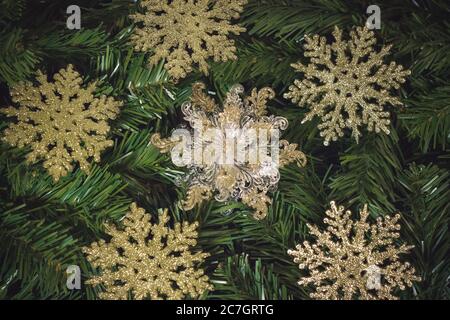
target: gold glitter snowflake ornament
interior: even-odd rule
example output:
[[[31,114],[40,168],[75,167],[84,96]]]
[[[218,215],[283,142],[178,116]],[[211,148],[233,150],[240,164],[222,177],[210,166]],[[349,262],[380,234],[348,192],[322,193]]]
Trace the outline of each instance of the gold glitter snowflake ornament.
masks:
[[[78,73],[74,70],[72,65],[68,65],[66,69],[61,69],[54,77],[54,82],[48,82],[45,74],[38,72],[36,80],[40,83],[37,87],[30,83],[22,83],[12,88],[12,99],[19,107],[9,107],[1,111],[9,117],[17,117],[17,123],[11,124],[4,132],[3,140],[12,145],[20,148],[29,146],[32,150],[27,156],[27,162],[33,163],[44,159],[43,165],[54,179],[56,181],[71,171],[73,162],[77,162],[82,170],[88,171],[90,167],[90,159],[96,162],[100,162],[100,153],[106,148],[112,145],[112,141],[105,138],[110,129],[107,121],[117,116],[121,103],[103,95],[99,97],[94,97],[96,83],[91,83],[85,88],[81,88],[82,79]]]
[[[399,235],[400,224],[396,224],[400,218],[398,214],[392,218],[387,215],[384,220],[378,217],[376,224],[368,224],[367,219],[369,215],[366,204],[360,214],[360,221],[352,221],[350,211],[345,211],[343,206],[338,207],[331,201],[331,210],[326,211],[327,218],[323,220],[328,226],[326,231],[321,231],[315,226],[308,225],[311,234],[317,238],[316,244],[310,244],[307,240],[301,245],[297,245],[296,250],[289,250],[288,253],[294,257],[294,262],[299,264],[299,268],[309,270],[309,275],[300,279],[299,285],[313,285],[315,290],[310,296],[316,299],[348,300],[353,299],[371,300],[384,299],[398,299],[393,294],[393,290],[397,288],[404,290],[406,286],[412,287],[412,281],[420,281],[420,278],[414,275],[415,271],[408,263],[399,262],[399,254],[407,253],[413,246],[402,245],[398,247],[395,242]]]
[[[153,300],[160,299],[181,299],[189,295],[192,298],[197,298],[206,290],[213,289],[202,269],[197,269],[198,264],[203,263],[204,259],[208,254],[200,252],[192,254],[189,249],[197,244],[197,229],[198,223],[176,223],[173,229],[166,227],[169,219],[166,209],[160,214],[157,224],[150,224],[150,215],[133,203],[130,211],[123,221],[124,230],[119,230],[113,225],[106,225],[106,231],[112,238],[108,244],[103,240],[95,242],[89,247],[82,248],[89,262],[96,268],[100,268],[100,275],[93,277],[86,282],[91,285],[103,284],[105,291],[100,294],[100,298],[112,300],[125,300],[129,298],[140,300],[148,298]]]
[[[315,116],[321,117],[321,123],[318,127],[324,140],[324,144],[328,145],[330,140],[335,141],[344,135],[343,129],[347,128],[352,131],[352,137],[358,142],[361,135],[360,128],[364,123],[369,131],[389,133],[390,113],[383,108],[388,105],[398,106],[402,105],[399,98],[391,95],[392,89],[398,89],[410,72],[394,62],[387,65],[382,61],[389,53],[391,45],[382,47],[378,53],[374,48],[376,41],[374,33],[366,28],[357,27],[355,31],[350,31],[350,40],[343,40],[341,30],[336,27],[333,33],[335,40],[332,44],[327,44],[326,38],[316,35],[312,37],[305,36],[305,57],[310,58],[309,64],[305,65],[300,62],[292,65],[296,71],[303,74],[304,80],[296,80],[284,97],[290,99],[301,107],[306,106],[311,109],[301,123],[309,121]]]
[[[131,39],[137,51],[145,51],[153,50],[153,54],[149,62],[152,66],[156,64],[162,59],[166,59],[165,68],[175,80],[183,78],[191,71],[194,64],[198,66],[200,71],[207,75],[208,67],[207,59],[212,57],[216,61],[236,60],[234,41],[228,38],[228,34],[238,34],[245,31],[245,28],[229,23],[233,19],[238,19],[247,0],[239,0],[143,0],[140,5],[146,10],[144,14],[139,13],[129,16],[139,25],[135,30]]]

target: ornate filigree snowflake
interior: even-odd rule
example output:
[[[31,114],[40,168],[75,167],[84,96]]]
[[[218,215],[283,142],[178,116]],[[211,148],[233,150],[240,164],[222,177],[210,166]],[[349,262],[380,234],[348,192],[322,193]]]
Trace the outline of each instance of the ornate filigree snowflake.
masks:
[[[266,194],[275,190],[280,177],[279,168],[293,162],[302,167],[306,164],[306,157],[301,151],[296,150],[297,145],[281,139],[274,149],[279,152],[278,163],[276,157],[269,156],[272,150],[254,152],[256,139],[252,139],[250,132],[254,130],[253,138],[263,136],[267,136],[267,143],[270,147],[276,141],[268,134],[273,130],[277,132],[287,128],[288,122],[286,118],[275,116],[268,116],[266,108],[267,101],[276,95],[271,88],[264,88],[258,91],[254,88],[251,94],[243,100],[240,95],[245,91],[241,85],[234,86],[227,94],[224,103],[223,109],[218,106],[214,100],[203,92],[205,86],[199,82],[193,86],[191,101],[183,104],[182,109],[185,119],[189,122],[192,132],[191,136],[195,136],[195,132],[205,132],[209,129],[215,129],[215,136],[201,135],[192,145],[200,146],[205,150],[212,146],[220,146],[229,139],[242,143],[242,153],[247,157],[242,157],[236,152],[232,154],[230,161],[222,161],[224,152],[201,153],[204,161],[187,163],[190,172],[183,178],[189,187],[186,198],[182,203],[184,209],[189,210],[202,201],[211,198],[214,194],[217,201],[241,200],[245,204],[254,209],[254,218],[261,219],[266,216],[271,199]],[[161,152],[174,151],[178,140],[170,138],[162,139],[159,134],[154,134],[151,139],[152,144],[159,148]],[[222,149],[228,150],[226,146]]]
[[[66,69],[62,69],[54,75],[54,82],[48,82],[47,76],[39,71],[36,78],[40,85],[36,87],[31,83],[22,83],[12,88],[12,100],[20,106],[16,108],[11,106],[1,111],[8,116],[17,118],[17,123],[12,123],[4,132],[4,141],[20,148],[28,146],[32,150],[27,156],[28,162],[33,163],[44,159],[43,165],[56,182],[73,169],[72,163],[77,162],[82,170],[88,171],[90,167],[90,159],[96,162],[100,162],[100,153],[106,148],[113,144],[113,140],[107,140],[106,136],[110,128],[107,121],[116,117],[122,104],[111,97],[102,96],[94,97],[96,83],[91,83],[85,88],[81,87],[83,81],[80,75],[74,70],[72,65],[68,65]]]
[[[306,241],[301,245],[297,245],[296,250],[289,250],[288,253],[294,257],[294,262],[299,263],[299,268],[309,270],[309,275],[300,279],[299,284],[304,285],[312,284],[316,289],[310,296],[317,299],[348,299],[398,299],[393,294],[393,290],[397,288],[403,289],[407,286],[412,286],[412,281],[420,281],[420,278],[414,275],[415,271],[407,262],[403,263],[399,261],[399,254],[407,253],[413,246],[402,245],[398,247],[395,242],[399,235],[400,225],[396,223],[401,218],[398,214],[393,217],[378,218],[376,224],[368,224],[367,219],[369,215],[366,204],[361,212],[359,221],[352,221],[350,211],[345,211],[343,206],[338,207],[331,201],[331,210],[326,211],[327,218],[323,220],[328,226],[326,231],[320,231],[318,227],[309,225],[310,233],[317,238],[316,243],[312,244]]]
[[[238,34],[245,31],[245,28],[229,23],[233,19],[238,19],[247,0],[240,0],[142,0],[141,5],[145,10],[144,14],[138,13],[130,16],[140,27],[136,28],[131,38],[136,50],[145,52],[153,49],[153,54],[149,62],[153,65],[158,63],[162,59],[166,59],[165,67],[175,80],[183,78],[191,71],[194,64],[198,66],[199,70],[204,73],[208,74],[208,66],[207,59],[212,58],[216,61],[236,60],[234,41],[228,38],[228,34]]]
[[[387,65],[383,62],[384,57],[390,53],[391,45],[382,47],[378,53],[375,49],[376,39],[373,32],[365,28],[358,27],[355,31],[350,31],[350,40],[343,40],[341,30],[336,26],[333,34],[335,41],[331,44],[327,44],[326,38],[316,35],[312,37],[305,36],[304,56],[311,59],[307,66],[299,62],[291,66],[296,70],[304,75],[304,79],[295,81],[284,96],[291,99],[301,107],[306,106],[310,109],[301,123],[311,120],[315,116],[321,117],[322,122],[318,127],[324,140],[324,144],[328,145],[330,140],[335,141],[344,135],[344,128],[352,129],[352,135],[357,142],[361,134],[359,127],[366,124],[369,131],[389,133],[390,116],[389,112],[384,110],[385,105],[398,106],[402,104],[399,98],[391,95],[391,89],[398,89],[410,72],[394,62]]]
[[[188,295],[192,298],[197,298],[206,290],[212,289],[203,270],[197,268],[209,254],[200,252],[190,253],[190,247],[196,246],[198,234],[196,230],[198,223],[176,223],[173,229],[166,227],[169,219],[166,209],[160,214],[157,224],[150,224],[150,215],[146,214],[143,208],[138,208],[133,202],[130,211],[123,221],[124,230],[119,230],[113,225],[106,225],[106,233],[112,237],[108,244],[103,240],[95,242],[89,247],[82,248],[89,262],[95,267],[100,269],[100,274],[89,279],[86,283],[93,285],[103,284],[105,291],[100,294],[100,298],[114,300],[118,299],[122,300],[130,298],[138,300],[149,298],[154,299],[182,299]]]

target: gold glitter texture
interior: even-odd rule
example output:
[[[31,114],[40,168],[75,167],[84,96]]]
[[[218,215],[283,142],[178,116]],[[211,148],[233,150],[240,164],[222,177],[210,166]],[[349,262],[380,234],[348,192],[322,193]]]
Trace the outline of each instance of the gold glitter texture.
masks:
[[[280,177],[279,168],[291,163],[295,163],[299,166],[306,166],[306,156],[298,150],[296,144],[290,144],[285,140],[280,140],[279,164],[274,164],[268,155],[266,159],[258,159],[255,163],[239,160],[236,153],[232,163],[221,164],[214,159],[195,164],[189,167],[189,172],[184,178],[188,186],[186,198],[182,203],[183,209],[190,210],[198,204],[213,197],[218,201],[223,202],[232,200],[237,201],[241,200],[245,204],[254,209],[254,217],[261,220],[267,215],[268,205],[272,202],[267,193],[275,190]],[[193,85],[191,101],[183,104],[182,111],[191,128],[205,130],[209,128],[218,129],[225,141],[229,131],[245,132],[245,129],[253,129],[257,131],[261,129],[272,130],[285,130],[289,124],[286,118],[267,115],[266,103],[276,95],[271,88],[264,88],[258,91],[253,89],[250,96],[241,99],[244,89],[241,85],[234,86],[227,94],[222,108],[210,97],[204,93],[205,84],[197,83]],[[174,142],[169,138],[162,139],[157,132],[151,137],[151,142],[163,152],[169,152],[172,148]],[[212,145],[210,141],[205,137],[198,144],[204,146]],[[248,137],[239,135],[236,139],[240,141],[247,141]],[[252,143],[248,143],[245,147],[248,155]],[[197,128],[199,122],[202,128]]]
[[[94,276],[85,283],[92,285],[103,285],[106,290],[99,295],[101,299],[116,300],[124,300],[129,298],[139,300],[149,298],[153,300],[160,299],[182,299],[189,295],[192,298],[197,298],[206,290],[212,289],[203,270],[197,268],[198,264],[203,263],[208,254],[200,252],[190,253],[190,247],[196,246],[198,234],[196,230],[198,223],[189,224],[188,222],[176,223],[173,230],[165,226],[169,221],[167,210],[160,213],[157,224],[150,224],[150,215],[133,203],[130,211],[123,220],[123,230],[119,230],[113,225],[106,225],[106,233],[112,237],[108,244],[103,240],[95,242],[89,247],[83,248],[83,252],[87,255],[87,260],[96,268],[100,268],[100,275]]]
[[[243,0],[153,0],[142,0],[141,5],[146,13],[138,13],[131,15],[131,19],[138,24],[131,39],[136,50],[145,52],[152,50],[153,54],[149,61],[150,65],[155,65],[162,59],[166,59],[165,67],[169,74],[176,80],[184,77],[191,72],[194,64],[205,74],[208,75],[208,65],[207,60],[212,57],[215,62],[236,60],[234,41],[228,38],[228,34],[238,34],[245,31],[245,28],[230,23],[232,19],[238,19],[247,1]]]
[[[344,135],[343,128],[351,129],[353,138],[358,142],[361,135],[360,128],[363,124],[367,126],[368,131],[383,132],[389,135],[390,113],[384,110],[384,106],[389,105],[398,106],[402,105],[399,98],[391,95],[392,89],[398,89],[410,72],[394,62],[387,65],[382,61],[389,53],[391,45],[383,46],[379,52],[375,50],[376,39],[374,33],[366,28],[359,27],[350,32],[350,40],[344,40],[340,29],[336,26],[333,33],[335,41],[328,45],[326,38],[315,35],[311,37],[305,36],[304,55],[311,60],[307,65],[300,63],[292,64],[293,68],[304,76],[304,80],[295,80],[284,97],[288,98],[302,107],[310,108],[302,122],[311,121],[316,115],[322,119],[318,127],[326,145]]]
[[[391,293],[397,288],[404,290],[406,286],[412,286],[412,281],[420,281],[420,278],[414,275],[415,271],[407,262],[403,263],[399,261],[399,254],[407,253],[413,246],[403,245],[399,246],[395,243],[399,236],[400,225],[396,223],[401,219],[398,214],[393,217],[378,218],[375,224],[369,224],[367,220],[369,213],[366,204],[361,212],[359,221],[353,221],[351,217],[352,213],[344,210],[342,206],[337,207],[335,203],[331,201],[331,209],[326,211],[324,222],[328,226],[326,231],[320,231],[318,227],[308,225],[311,234],[318,239],[313,245],[306,241],[301,245],[297,245],[295,250],[289,250],[288,253],[294,257],[294,262],[299,264],[300,269],[309,270],[309,275],[300,279],[298,285],[314,285],[315,291],[309,295],[316,299],[348,300],[353,299],[371,300],[386,299],[398,299]]]
[[[117,116],[122,103],[104,95],[94,98],[96,83],[89,83],[85,89],[81,87],[83,81],[80,75],[74,70],[72,65],[68,65],[66,69],[62,69],[54,75],[54,82],[48,82],[45,74],[38,72],[36,79],[40,83],[37,87],[30,83],[21,83],[11,89],[12,100],[20,106],[16,108],[11,106],[1,111],[8,116],[17,118],[17,123],[12,123],[4,132],[3,140],[13,146],[21,147],[30,147],[31,151],[27,156],[27,161],[31,164],[43,159],[43,165],[56,182],[73,169],[72,162],[77,162],[82,170],[87,172],[90,167],[90,158],[95,162],[100,162],[100,153],[106,148],[113,145],[113,141],[105,139],[110,128],[107,121]]]

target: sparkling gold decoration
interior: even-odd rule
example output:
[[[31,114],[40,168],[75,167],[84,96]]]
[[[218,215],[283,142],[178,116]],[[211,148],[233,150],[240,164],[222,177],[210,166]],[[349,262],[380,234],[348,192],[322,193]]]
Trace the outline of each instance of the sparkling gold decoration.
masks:
[[[281,147],[280,152],[280,166],[283,167],[287,165],[292,162],[296,162],[299,167],[304,167],[306,164],[306,158],[302,152],[296,149],[298,145],[294,143],[290,144],[287,140],[281,140],[280,143]]]
[[[295,250],[289,250],[288,253],[294,257],[294,262],[299,264],[299,268],[309,270],[309,276],[301,278],[298,284],[303,285],[314,284],[315,290],[310,296],[317,299],[347,300],[354,299],[372,300],[383,299],[398,299],[392,293],[397,287],[404,291],[405,286],[412,286],[412,281],[420,281],[420,278],[414,275],[415,271],[407,262],[403,263],[399,261],[399,254],[407,253],[413,246],[404,245],[399,246],[394,243],[399,236],[400,225],[396,223],[401,219],[398,214],[393,217],[378,218],[375,224],[369,224],[367,220],[369,213],[366,204],[361,212],[359,221],[353,221],[351,217],[352,213],[344,210],[342,206],[337,207],[335,203],[331,201],[331,210],[326,211],[327,218],[323,220],[328,226],[326,231],[320,231],[318,227],[309,225],[310,233],[318,239],[313,245],[306,241],[301,245],[297,245]]]
[[[124,230],[119,230],[113,225],[106,225],[106,231],[112,238],[108,244],[103,240],[95,242],[89,247],[82,248],[89,262],[96,268],[100,268],[100,275],[93,277],[86,282],[91,285],[97,285],[102,284],[106,290],[100,294],[100,298],[112,300],[124,300],[129,298],[140,300],[148,298],[154,299],[182,299],[188,295],[192,298],[197,298],[206,290],[213,289],[202,269],[197,269],[197,265],[203,263],[204,259],[208,254],[200,252],[194,254],[190,252],[190,247],[196,246],[198,234],[196,230],[198,223],[176,223],[173,229],[165,227],[169,220],[167,209],[160,213],[158,224],[150,224],[150,215],[133,203],[130,211],[123,220]]]
[[[22,83],[14,87],[11,92],[13,102],[19,104],[19,108],[9,107],[1,111],[8,116],[17,118],[17,123],[10,124],[4,132],[3,140],[12,145],[20,148],[28,146],[32,150],[27,156],[27,162],[33,163],[44,159],[43,165],[56,182],[73,169],[72,162],[78,162],[82,170],[88,171],[90,167],[90,159],[96,162],[100,162],[100,153],[106,148],[112,145],[113,141],[105,139],[109,130],[108,119],[114,119],[118,114],[121,103],[103,95],[99,97],[94,97],[96,82],[91,83],[85,88],[81,87],[83,81],[80,75],[74,70],[72,65],[68,65],[66,69],[62,69],[54,75],[54,82],[48,82],[46,75],[38,71],[36,80],[40,83],[37,87],[30,83]]]
[[[238,19],[247,0],[143,0],[140,5],[144,8],[145,14],[138,13],[131,15],[131,19],[139,25],[131,38],[136,50],[145,52],[151,50],[154,52],[149,62],[153,66],[162,59],[166,59],[165,67],[169,74],[176,80],[183,78],[191,71],[194,64],[198,66],[199,70],[208,75],[208,66],[207,59],[212,58],[216,61],[236,60],[234,41],[228,38],[228,34],[238,34],[245,31],[245,28],[229,23],[233,19]]]
[[[398,106],[402,105],[401,100],[390,93],[393,88],[397,90],[411,72],[393,62],[386,66],[383,61],[384,57],[390,53],[391,45],[382,47],[378,53],[375,49],[376,39],[374,33],[366,28],[357,27],[355,31],[350,31],[350,40],[343,40],[341,30],[336,26],[333,33],[335,40],[332,44],[327,44],[326,38],[316,35],[312,37],[305,36],[305,57],[311,58],[309,64],[305,65],[301,63],[292,64],[293,68],[304,75],[304,80],[296,80],[284,97],[291,99],[301,107],[306,106],[311,109],[306,115],[302,122],[310,121],[315,116],[321,117],[321,123],[318,127],[324,140],[324,144],[328,145],[330,140],[335,141],[344,135],[344,128],[352,129],[352,137],[358,142],[361,133],[359,127],[365,124],[368,130],[378,132],[382,131],[389,135],[390,113],[384,110],[384,106],[389,105]]]
[[[190,210],[194,208],[196,204],[197,204],[212,197],[212,191],[208,186],[198,185],[194,185],[189,188],[189,189],[187,193],[186,198],[182,203],[182,207],[186,210]]]
[[[172,141],[168,139],[162,139],[159,133],[158,133],[151,135],[151,143],[157,147],[160,151],[162,153],[166,153],[170,151],[177,143],[177,141]]]
[[[280,177],[279,168],[293,162],[300,166],[305,166],[307,157],[300,151],[296,149],[297,145],[281,139],[279,146],[279,164],[274,163],[271,157],[266,155],[259,156],[256,162],[239,159],[236,153],[230,163],[222,164],[215,158],[207,158],[203,163],[195,163],[189,166],[189,173],[183,178],[188,185],[187,197],[182,203],[184,210],[189,210],[204,200],[210,199],[213,195],[217,201],[241,200],[245,204],[254,209],[254,217],[261,220],[266,216],[271,199],[267,196],[268,192],[275,190]],[[205,85],[197,83],[193,87],[193,93],[190,101],[183,104],[182,111],[191,128],[197,130],[218,129],[219,133],[224,141],[234,134],[237,141],[245,141],[247,151],[252,144],[244,133],[245,129],[253,129],[257,132],[262,129],[286,130],[288,123],[284,117],[267,116],[266,102],[276,96],[272,88],[264,88],[259,91],[254,89],[249,97],[241,99],[244,89],[241,85],[236,85],[227,93],[222,110],[216,102],[203,91]],[[163,152],[169,152],[173,146],[173,142],[170,138],[162,139],[158,133],[151,137],[151,142]],[[209,146],[215,143],[204,136],[198,144],[204,146]]]

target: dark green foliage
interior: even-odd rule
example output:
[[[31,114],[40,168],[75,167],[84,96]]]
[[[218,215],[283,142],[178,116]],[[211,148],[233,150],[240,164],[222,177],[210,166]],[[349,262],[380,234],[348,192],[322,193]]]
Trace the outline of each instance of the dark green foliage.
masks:
[[[211,294],[211,298],[228,299],[274,300],[287,299],[292,299],[287,288],[280,284],[278,277],[273,271],[272,266],[265,266],[259,259],[254,262],[254,266],[251,265],[247,256],[243,255],[237,256],[228,257],[228,258],[217,270],[215,275],[216,279],[215,286],[216,292]]]
[[[400,188],[403,197],[402,202],[404,222],[403,239],[416,246],[412,252],[412,261],[423,280],[416,287],[419,297],[425,299],[438,299],[449,296],[448,280],[446,274],[450,268],[450,262],[448,258],[448,248],[450,239],[448,235],[449,215],[450,206],[449,201],[450,195],[449,172],[432,165],[425,166],[412,164],[409,168],[404,170],[399,178]]]
[[[66,289],[66,267],[71,264],[80,265],[84,281],[93,272],[80,249],[104,236],[105,221],[120,223],[131,202],[136,202],[150,214],[156,214],[158,208],[168,208],[174,221],[199,221],[199,248],[211,254],[204,267],[216,289],[203,297],[207,299],[307,299],[310,289],[296,285],[302,274],[286,251],[303,240],[310,239],[306,223],[321,224],[330,200],[334,200],[355,211],[367,202],[373,217],[400,212],[402,216],[401,241],[416,246],[405,259],[413,264],[423,281],[398,294],[402,299],[449,299],[448,283],[450,266],[448,226],[449,222],[450,56],[450,2],[443,0],[381,1],[382,29],[376,32],[380,44],[393,44],[391,59],[412,70],[412,74],[399,92],[405,107],[390,109],[392,116],[391,135],[373,134],[363,130],[359,144],[346,137],[324,148],[314,120],[301,125],[307,109],[296,106],[281,96],[297,76],[289,64],[303,59],[304,34],[330,35],[335,24],[347,32],[355,25],[363,25],[367,18],[366,9],[373,1],[347,0],[250,0],[239,21],[248,31],[235,38],[238,60],[224,63],[211,62],[210,74],[206,77],[196,71],[178,83],[173,83],[164,68],[164,61],[150,67],[147,62],[152,53],[135,53],[128,40],[134,27],[127,15],[137,10],[137,4],[127,0],[94,0],[66,1],[0,0],[0,108],[11,104],[10,89],[18,81],[32,80],[36,70],[41,69],[51,75],[70,62],[89,81],[98,81],[98,93],[111,95],[124,102],[120,115],[111,124],[111,135],[114,145],[103,153],[101,162],[92,166],[89,175],[78,168],[55,184],[39,163],[29,165],[25,160],[27,149],[19,150],[0,142],[0,299],[94,299],[98,289],[83,285],[81,291]],[[222,100],[227,90],[235,83],[242,83],[247,88],[272,86],[278,95],[270,104],[270,113],[286,117],[290,124],[283,137],[298,145],[308,158],[307,167],[300,169],[293,165],[282,169],[280,183],[265,221],[254,220],[249,209],[239,203],[219,203],[211,200],[188,212],[179,209],[179,201],[187,191],[175,182],[185,169],[174,166],[167,154],[161,154],[148,143],[154,131],[166,136],[183,122],[179,106],[190,97],[192,83],[200,79]],[[82,9],[82,30],[66,29],[66,7],[77,3]],[[0,115],[0,133],[12,121]]]

